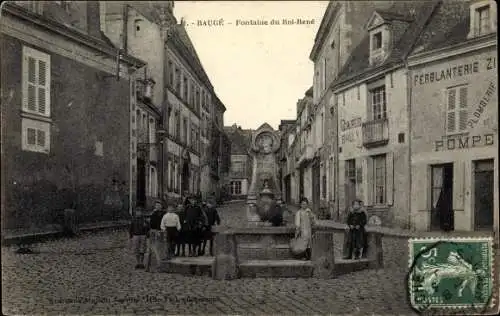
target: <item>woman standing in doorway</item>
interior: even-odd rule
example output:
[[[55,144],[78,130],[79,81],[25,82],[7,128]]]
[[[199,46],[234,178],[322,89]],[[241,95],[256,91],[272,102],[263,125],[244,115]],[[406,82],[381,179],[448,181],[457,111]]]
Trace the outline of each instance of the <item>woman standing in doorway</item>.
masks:
[[[297,212],[295,216],[295,224],[296,228],[295,235],[296,240],[298,238],[303,240],[307,243],[305,254],[305,259],[310,261],[311,257],[312,237],[312,227],[316,220],[316,217],[309,207],[308,204],[308,199],[304,197],[301,200],[301,207]]]

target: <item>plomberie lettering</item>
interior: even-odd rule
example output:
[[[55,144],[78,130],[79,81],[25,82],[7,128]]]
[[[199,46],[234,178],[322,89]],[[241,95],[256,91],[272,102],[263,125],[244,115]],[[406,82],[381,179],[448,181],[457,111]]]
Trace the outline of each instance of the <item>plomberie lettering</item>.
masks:
[[[455,66],[449,68],[431,72],[420,74],[414,76],[414,84],[415,86],[419,84],[421,85],[429,83],[438,82],[444,80],[453,79],[451,78],[466,76],[466,75],[479,72],[479,63],[478,61],[468,64],[461,65]]]
[[[236,22],[236,26],[265,26],[269,25],[269,22],[266,20],[243,20],[237,19]]]

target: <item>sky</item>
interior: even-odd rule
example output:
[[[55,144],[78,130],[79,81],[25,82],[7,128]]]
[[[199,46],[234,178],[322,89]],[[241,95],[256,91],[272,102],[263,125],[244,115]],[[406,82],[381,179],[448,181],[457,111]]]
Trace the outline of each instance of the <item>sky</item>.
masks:
[[[328,1],[175,1],[174,13],[179,22],[184,17],[189,36],[217,94],[227,109],[224,116],[224,124],[228,126],[235,123],[243,128],[255,129],[265,122],[277,129],[281,119],[296,119],[296,103],[312,85],[313,73],[313,63],[308,58],[313,46],[315,37],[328,3]],[[269,25],[239,25],[240,21],[254,20],[261,24],[266,21]],[[223,18],[223,25],[209,26],[208,21],[219,21]],[[295,24],[283,24],[283,19],[293,20]],[[297,25],[299,19],[310,23]],[[271,25],[272,20],[280,21],[279,25]]]

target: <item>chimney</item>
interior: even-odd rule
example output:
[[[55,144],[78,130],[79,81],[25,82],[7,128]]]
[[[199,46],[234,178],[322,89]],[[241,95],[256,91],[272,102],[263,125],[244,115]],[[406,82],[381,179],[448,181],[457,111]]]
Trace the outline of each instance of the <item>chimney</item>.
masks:
[[[98,38],[102,37],[101,36],[101,28],[100,21],[101,23],[100,14],[100,5],[99,1],[87,1],[87,31],[89,35]]]

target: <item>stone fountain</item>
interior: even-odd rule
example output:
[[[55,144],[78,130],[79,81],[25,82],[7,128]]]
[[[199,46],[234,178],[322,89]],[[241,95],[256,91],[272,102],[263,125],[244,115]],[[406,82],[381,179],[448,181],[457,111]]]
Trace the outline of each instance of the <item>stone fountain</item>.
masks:
[[[219,280],[228,280],[243,277],[311,277],[330,278],[336,275],[373,266],[378,260],[364,261],[358,261],[353,265],[334,261],[334,235],[336,230],[338,236],[344,236],[345,225],[320,231],[316,230],[313,236],[311,261],[297,260],[290,251],[290,241],[294,236],[295,229],[292,225],[288,226],[278,224],[273,220],[283,214],[284,208],[281,204],[281,193],[279,189],[277,153],[280,148],[279,134],[266,123],[254,132],[252,136],[249,153],[252,158],[252,177],[246,205],[247,224],[240,227],[217,227],[213,229],[216,234],[215,241],[215,252],[214,257],[178,258],[169,261],[163,259],[166,249],[166,235],[162,232],[155,232],[151,238],[155,255],[152,256],[158,271],[191,275],[207,275]],[[367,248],[381,249],[380,237],[374,238],[370,237],[371,243],[378,242],[379,246],[374,245]],[[378,256],[374,251],[370,256]]]
[[[253,133],[250,146],[249,153],[252,158],[252,176],[247,199],[247,215],[248,225],[253,227],[258,226],[265,226],[270,224],[269,222],[277,213],[282,212],[281,201],[281,193],[279,189],[277,153],[280,148],[280,140],[278,134],[266,123]]]

